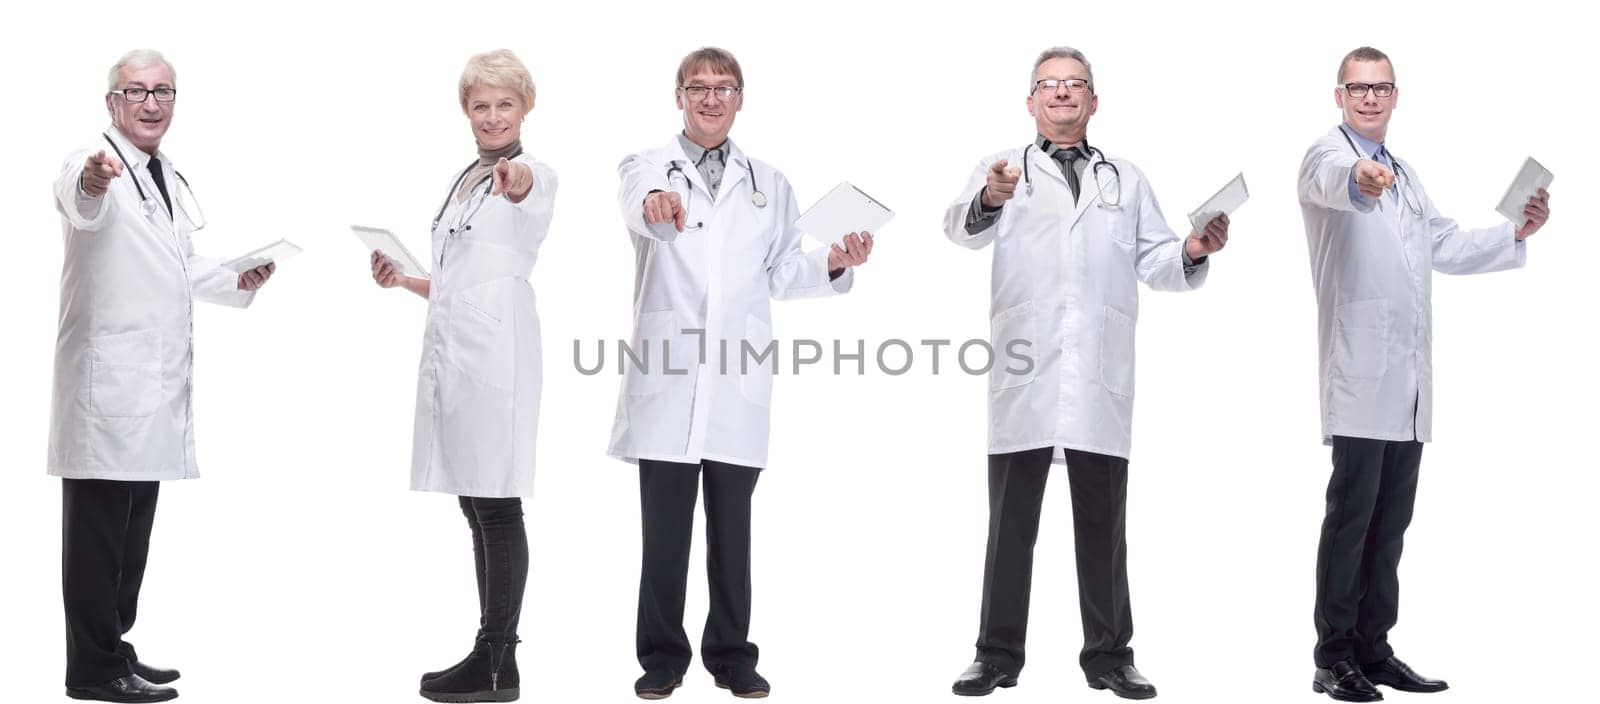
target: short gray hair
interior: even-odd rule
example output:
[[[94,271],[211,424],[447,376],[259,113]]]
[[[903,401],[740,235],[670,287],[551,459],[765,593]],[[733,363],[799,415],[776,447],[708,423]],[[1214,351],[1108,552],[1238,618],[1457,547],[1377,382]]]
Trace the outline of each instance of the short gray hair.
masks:
[[[1065,46],[1057,46],[1045,50],[1039,54],[1033,65],[1028,91],[1030,95],[1034,92],[1033,76],[1041,65],[1049,60],[1065,58],[1075,60],[1083,65],[1087,73],[1089,93],[1095,92],[1092,66],[1083,53],[1077,49]]]
[[[117,84],[120,72],[124,68],[141,69],[149,67],[159,63],[165,65],[171,74],[173,83],[175,88],[177,78],[176,71],[172,64],[158,51],[151,49],[135,49],[124,54],[110,69],[108,73],[108,93],[118,88]]]

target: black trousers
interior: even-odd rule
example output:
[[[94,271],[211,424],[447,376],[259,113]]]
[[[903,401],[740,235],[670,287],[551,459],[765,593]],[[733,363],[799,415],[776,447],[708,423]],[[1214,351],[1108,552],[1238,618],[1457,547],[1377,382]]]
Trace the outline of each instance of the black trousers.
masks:
[[[1078,593],[1084,641],[1078,662],[1090,681],[1134,659],[1129,643],[1133,632],[1129,595],[1125,522],[1128,470],[1127,459],[1066,449],[1067,472],[1072,496]],[[1012,675],[1018,675],[1025,661],[1025,647],[1033,558],[1046,482],[1051,466],[1053,447],[989,456],[989,488],[990,510],[977,657]]]
[[[643,540],[642,561],[635,645],[639,663],[647,671],[670,670],[683,675],[693,656],[683,622],[694,513],[699,485],[704,485],[709,612],[701,640],[701,662],[709,671],[719,667],[754,667],[760,651],[748,638],[751,609],[751,499],[761,469],[710,461],[688,464],[643,460],[639,462]]]
[[[458,501],[471,530],[474,552],[480,614],[480,623],[477,640],[498,643],[517,643],[517,632],[529,565],[529,550],[520,498],[482,498],[461,496]]]
[[[1333,470],[1327,489],[1325,515],[1320,534],[1316,571],[1317,584],[1314,618],[1318,639],[1313,655],[1317,667],[1327,667],[1345,659],[1361,665],[1380,661],[1394,655],[1386,636],[1398,619],[1398,570],[1404,534],[1412,518],[1423,444],[1415,441],[1390,441],[1334,436],[1332,454]]]
[[[93,686],[132,674],[131,662],[138,660],[134,648],[122,638],[135,626],[139,594],[147,562],[160,482],[62,479],[62,588],[66,630],[66,686],[71,687]]]

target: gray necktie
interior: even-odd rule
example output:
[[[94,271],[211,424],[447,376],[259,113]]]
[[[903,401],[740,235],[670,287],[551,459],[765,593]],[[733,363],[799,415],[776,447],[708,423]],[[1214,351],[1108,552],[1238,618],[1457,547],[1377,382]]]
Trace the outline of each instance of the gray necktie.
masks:
[[[1082,153],[1075,147],[1070,148],[1059,148],[1050,156],[1057,161],[1066,179],[1076,202],[1080,192],[1080,179],[1075,167],[1075,162],[1082,158]]]

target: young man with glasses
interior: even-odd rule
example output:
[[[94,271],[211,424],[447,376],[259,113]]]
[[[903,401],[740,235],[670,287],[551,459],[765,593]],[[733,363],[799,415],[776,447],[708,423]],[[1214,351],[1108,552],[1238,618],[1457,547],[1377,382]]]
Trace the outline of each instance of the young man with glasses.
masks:
[[[112,67],[105,102],[113,128],[68,157],[53,188],[65,246],[54,374],[48,472],[63,479],[62,584],[66,619],[67,695],[76,699],[122,702],[164,701],[178,696],[174,688],[159,686],[177,679],[179,672],[145,665],[124,637],[134,625],[160,481],[198,477],[194,453],[191,395],[193,300],[243,308],[275,269],[271,264],[238,274],[194,253],[190,235],[205,224],[187,183],[158,147],[173,118],[177,93],[173,68],[157,51],[139,50],[127,54]]]
[[[1031,356],[1031,364],[994,367],[990,372],[988,462],[990,513],[976,660],[952,686],[957,695],[987,695],[997,687],[1014,687],[1023,664],[1032,564],[1046,479],[1053,464],[1064,464],[1072,496],[1075,550],[1084,641],[1079,660],[1089,686],[1134,699],[1155,697],[1156,689],[1134,666],[1125,533],[1125,514],[1134,382],[1134,334],[1140,281],[1157,290],[1189,291],[1205,282],[1209,256],[1226,245],[1229,223],[1222,215],[1182,240],[1168,227],[1144,174],[1128,161],[1109,157],[1086,142],[1087,124],[1099,105],[1090,64],[1080,51],[1060,46],[1043,52],[1035,62],[1026,106],[1036,122],[1033,142],[982,159],[946,216],[947,235],[955,243],[975,250],[993,245],[991,327],[993,348],[1011,350],[1018,344]]]
[[[683,114],[683,129],[666,146],[627,157],[620,166],[620,207],[636,252],[633,349],[643,351],[642,367],[627,364],[609,455],[639,465],[643,537],[636,647],[643,673],[634,686],[638,697],[662,699],[680,685],[693,653],[682,624],[695,503],[703,479],[710,605],[701,645],[702,660],[717,685],[745,698],[765,697],[771,687],[755,670],[759,650],[748,639],[751,598],[750,542],[752,493],[767,459],[772,373],[771,301],[848,293],[854,280],[851,268],[865,262],[873,246],[871,233],[848,233],[844,246],[803,252],[795,222],[799,212],[787,179],[773,167],[749,157],[727,137],[741,108],[745,82],[738,62],[725,50],[707,47],[688,54],[677,69],[676,104]]]
[[[1548,194],[1542,189],[1524,205],[1524,221],[1468,231],[1438,213],[1411,166],[1389,152],[1385,131],[1401,96],[1387,55],[1365,46],[1343,57],[1333,95],[1344,122],[1316,141],[1303,158],[1298,190],[1309,247],[1318,311],[1322,438],[1332,449],[1333,470],[1328,484],[1316,566],[1314,690],[1341,701],[1381,701],[1375,683],[1410,692],[1438,692],[1448,684],[1419,675],[1396,657],[1386,637],[1398,618],[1398,568],[1405,530],[1411,520],[1423,444],[1432,435],[1431,275],[1484,273],[1521,267],[1525,261],[1524,239],[1539,230],[1549,217]]]

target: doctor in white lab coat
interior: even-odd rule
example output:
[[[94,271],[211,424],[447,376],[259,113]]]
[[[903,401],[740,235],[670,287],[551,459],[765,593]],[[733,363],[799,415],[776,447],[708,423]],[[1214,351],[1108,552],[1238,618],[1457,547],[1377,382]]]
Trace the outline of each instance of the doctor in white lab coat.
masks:
[[[1415,496],[1422,445],[1431,439],[1432,401],[1431,338],[1431,273],[1466,274],[1514,269],[1525,264],[1525,240],[1548,219],[1548,194],[1541,191],[1525,205],[1525,221],[1466,231],[1437,211],[1413,166],[1390,153],[1384,137],[1399,96],[1392,65],[1383,52],[1364,46],[1343,59],[1334,96],[1343,113],[1343,123],[1317,139],[1306,153],[1300,170],[1299,191],[1318,306],[1322,438],[1332,446],[1333,464],[1317,558],[1315,689],[1343,701],[1377,701],[1376,683],[1411,692],[1445,690],[1447,683],[1422,677],[1396,658],[1386,636],[1398,617],[1398,563]]]
[[[63,586],[68,638],[67,685],[71,696],[85,699],[159,701],[177,696],[174,689],[158,685],[177,679],[177,672],[145,665],[122,637],[133,626],[160,481],[197,477],[192,410],[193,306],[195,299],[243,309],[275,269],[270,264],[239,275],[194,252],[191,237],[205,222],[188,184],[159,145],[173,118],[177,94],[175,71],[159,52],[138,49],[122,57],[111,69],[106,103],[113,127],[67,158],[54,185],[54,200],[63,222],[64,257],[54,375],[48,472],[63,479]]]
[[[1075,49],[1059,47],[1045,51],[1036,60],[1027,104],[1039,134],[1032,143],[984,158],[945,215],[946,233],[955,244],[974,249],[992,247],[991,341],[998,359],[990,371],[988,428],[990,519],[977,659],[952,687],[957,694],[980,695],[1015,684],[1023,663],[1032,559],[1045,483],[1053,459],[1065,464],[1072,493],[1080,605],[1085,637],[1079,660],[1090,686],[1137,699],[1156,695],[1134,667],[1127,580],[1124,514],[1134,388],[1134,357],[1139,281],[1156,290],[1187,291],[1201,286],[1209,268],[1207,257],[1227,242],[1228,221],[1224,215],[1182,240],[1169,229],[1147,180],[1136,166],[1087,145],[1087,123],[1098,107],[1089,62]]]
[[[556,172],[524,151],[519,131],[535,100],[535,86],[527,69],[510,50],[499,50],[471,56],[459,80],[459,99],[477,146],[477,159],[452,179],[432,226],[431,279],[400,275],[386,255],[374,251],[371,261],[373,279],[382,287],[401,287],[429,300],[417,394],[411,477],[412,489],[454,494],[469,524],[476,562],[480,617],[474,648],[458,665],[422,675],[421,694],[436,701],[509,701],[521,692],[516,658],[517,630],[530,559],[521,498],[532,494],[542,375],[540,325],[529,277],[552,219],[557,185]]]
[[[830,296],[851,290],[852,267],[865,262],[873,244],[870,233],[849,233],[845,246],[803,252],[794,223],[799,214],[791,187],[778,170],[749,156],[727,139],[736,114],[742,107],[743,76],[736,59],[723,49],[705,48],[686,55],[678,71],[676,97],[685,128],[663,147],[628,156],[620,166],[619,204],[635,249],[636,278],[632,348],[643,354],[638,365],[626,363],[609,455],[639,464],[644,542],[637,631],[637,656],[646,672],[636,684],[636,694],[653,699],[671,694],[685,672],[693,654],[682,621],[697,481],[703,474],[711,603],[701,649],[703,663],[721,685],[744,697],[766,693],[769,686],[756,672],[757,647],[748,641],[750,605],[750,499],[761,468],[766,467],[773,359],[757,360],[774,341],[769,300]]]

